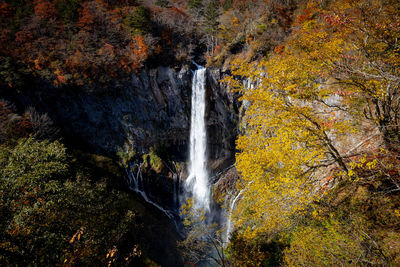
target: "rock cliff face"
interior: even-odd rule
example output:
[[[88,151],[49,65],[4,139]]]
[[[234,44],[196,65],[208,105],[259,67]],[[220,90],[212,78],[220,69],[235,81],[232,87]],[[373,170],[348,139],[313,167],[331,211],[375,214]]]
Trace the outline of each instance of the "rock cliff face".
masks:
[[[36,86],[34,90],[27,91],[22,94],[1,94],[0,97],[10,98],[23,108],[34,106],[39,112],[48,113],[51,117],[62,130],[68,141],[80,145],[85,146],[95,153],[114,156],[119,148],[125,148],[132,145],[139,154],[147,154],[151,148],[159,148],[164,151],[162,159],[166,161],[171,159],[178,162],[185,162],[188,154],[190,127],[191,87],[193,72],[188,66],[178,69],[162,66],[153,69],[145,69],[134,75],[126,82],[116,87],[91,93],[78,89],[58,89],[43,85]],[[218,81],[226,74],[217,69],[207,69],[207,103],[206,118],[208,138],[208,156],[210,160],[210,169],[212,175],[234,162],[234,141],[237,135],[238,103],[234,95],[227,91]],[[160,173],[148,172],[147,186],[151,196],[159,203],[171,204],[174,185],[167,167]]]
[[[186,139],[189,127],[188,112],[190,112],[190,84],[191,74],[189,68],[183,68],[179,71],[166,67],[160,67],[156,69],[144,70],[138,74],[132,76],[130,81],[117,88],[112,88],[101,94],[77,94],[73,92],[65,92],[60,96],[55,98],[53,106],[56,116],[56,122],[62,126],[67,136],[79,138],[82,143],[86,144],[97,153],[115,154],[117,150],[125,145],[134,145],[137,152],[144,153],[153,145],[164,145],[172,149],[174,154],[184,154]]]
[[[232,164],[233,162],[235,150],[235,142],[238,131],[239,113],[239,106],[238,97],[227,89],[220,81],[227,74],[219,69],[209,69],[207,73],[207,105],[206,116],[208,140],[208,148],[211,171],[219,169],[228,163]],[[219,161],[223,165],[217,166]],[[223,161],[227,161],[224,165]]]

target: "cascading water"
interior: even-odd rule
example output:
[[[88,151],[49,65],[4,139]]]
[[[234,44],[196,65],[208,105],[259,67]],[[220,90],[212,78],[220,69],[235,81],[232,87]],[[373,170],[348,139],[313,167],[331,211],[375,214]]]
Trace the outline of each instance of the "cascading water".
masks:
[[[139,164],[134,164],[134,165],[127,168],[127,175],[129,188],[142,196],[143,199],[148,203],[154,206],[164,213],[169,218],[173,220],[174,220],[174,214],[170,211],[166,209],[165,209],[156,203],[151,200],[150,199],[147,195],[144,187],[143,178],[141,170],[143,163]],[[133,170],[133,166],[137,166],[137,173],[135,174]]]
[[[195,208],[202,209],[207,212],[210,211],[210,194],[208,176],[206,166],[207,162],[206,155],[206,140],[205,113],[205,95],[206,69],[200,66],[194,73],[192,84],[191,120],[190,139],[190,156],[189,175],[185,183],[185,189],[192,194],[195,201]]]
[[[235,207],[236,202],[241,195],[243,191],[243,189],[235,196],[237,197],[232,198],[231,202],[229,206],[229,214],[226,223],[226,227],[225,240],[225,244],[228,244],[231,232],[232,232],[232,226],[231,217]]]

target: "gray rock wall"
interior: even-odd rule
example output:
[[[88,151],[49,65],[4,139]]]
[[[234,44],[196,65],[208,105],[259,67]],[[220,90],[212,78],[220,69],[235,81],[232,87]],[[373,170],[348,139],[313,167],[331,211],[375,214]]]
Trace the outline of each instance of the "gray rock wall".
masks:
[[[25,106],[34,105],[40,112],[47,112],[63,130],[68,137],[90,147],[94,152],[112,155],[121,147],[127,144],[134,144],[140,152],[146,153],[151,146],[163,145],[171,154],[184,160],[187,156],[190,126],[190,117],[192,70],[186,67],[177,70],[167,67],[159,67],[155,69],[145,70],[136,75],[132,75],[131,80],[120,86],[102,91],[102,93],[86,93],[74,90],[52,91],[48,89],[37,89],[30,94],[25,95]],[[207,107],[206,116],[208,136],[208,146],[209,158],[213,160],[234,157],[234,141],[236,136],[237,108],[238,104],[233,94],[229,93],[225,87],[220,85],[219,80],[223,78],[224,73],[218,70],[207,70]]]
[[[177,155],[185,152],[186,140],[189,129],[189,120],[187,115],[190,111],[190,82],[191,74],[189,69],[183,67],[179,72],[165,66],[145,71],[137,75],[132,75],[131,81],[122,87],[115,88],[105,94],[98,95],[90,94],[77,95],[73,94],[65,94],[56,101],[57,120],[63,127],[68,136],[76,136],[91,147],[95,152],[114,154],[121,146],[133,144],[139,152],[144,152],[152,146],[162,144],[172,148]]]

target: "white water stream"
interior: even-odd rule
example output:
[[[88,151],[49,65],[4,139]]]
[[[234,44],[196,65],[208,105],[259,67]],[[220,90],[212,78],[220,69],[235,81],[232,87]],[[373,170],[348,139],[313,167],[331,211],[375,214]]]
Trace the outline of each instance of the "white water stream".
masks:
[[[243,191],[243,190],[244,189],[240,190],[236,197],[232,198],[231,202],[229,206],[229,214],[226,223],[226,228],[225,239],[224,243],[227,244],[228,244],[231,233],[233,229],[231,220],[232,214],[234,211],[235,206],[236,202],[241,195]]]
[[[195,208],[202,209],[206,212],[210,211],[210,194],[208,176],[206,166],[207,162],[206,153],[206,143],[205,110],[205,96],[206,68],[200,67],[194,73],[192,84],[191,120],[190,137],[190,156],[189,175],[185,182],[185,189],[192,194],[195,201]]]
[[[152,205],[161,211],[169,218],[173,220],[176,226],[176,223],[174,219],[174,214],[170,211],[166,209],[165,209],[150,199],[147,195],[145,190],[143,178],[142,174],[141,169],[143,162],[139,165],[140,164],[135,164],[127,169],[129,188],[132,190],[141,195],[144,200],[148,203]],[[137,173],[135,174],[133,170],[133,166],[137,166]]]

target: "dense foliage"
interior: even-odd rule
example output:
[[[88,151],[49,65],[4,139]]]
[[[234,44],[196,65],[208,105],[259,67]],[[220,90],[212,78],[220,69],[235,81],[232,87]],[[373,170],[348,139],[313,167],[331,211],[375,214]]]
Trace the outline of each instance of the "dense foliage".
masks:
[[[398,164],[399,156],[398,145],[400,71],[399,67],[400,7],[398,1],[340,0],[324,2],[310,1],[299,7],[301,11],[292,25],[290,35],[279,45],[275,47],[273,54],[257,63],[235,62],[232,71],[233,75],[225,81],[240,91],[249,105],[243,120],[243,134],[237,141],[237,148],[241,151],[237,156],[236,166],[241,174],[241,181],[238,186],[242,196],[233,214],[236,230],[231,239],[232,261],[237,266],[255,266],[281,263],[289,266],[310,265],[315,266],[398,265],[400,218],[398,214],[400,185]],[[239,256],[252,252],[250,258]]]
[[[0,101],[1,126],[0,141],[0,266],[28,266],[32,265],[45,266],[66,265],[71,266],[86,265],[84,266],[143,264],[138,242],[136,235],[141,228],[135,211],[132,207],[129,195],[114,189],[109,176],[98,176],[88,161],[84,165],[73,156],[60,141],[54,140],[58,134],[47,115],[39,115],[32,109],[20,116],[7,101]]]
[[[101,1],[89,1],[71,0],[49,1],[45,0],[31,1],[10,1],[2,2],[1,11],[1,52],[8,61],[19,62],[23,64],[27,72],[51,82],[57,86],[68,83],[80,85],[87,83],[104,84],[108,81],[122,72],[131,72],[141,67],[149,52],[147,47],[152,41],[143,35],[151,28],[149,15],[144,7],[138,6],[115,6],[114,4]],[[9,86],[14,86],[14,80],[9,80]]]
[[[55,86],[74,85],[89,87],[93,89],[111,86],[130,74],[138,71],[143,67],[145,62],[159,64],[189,63],[192,58],[206,58],[210,64],[221,64],[232,59],[232,55],[240,53],[250,60],[262,56],[281,41],[288,31],[295,1],[268,1],[260,0],[244,1],[178,0],[162,1],[148,0],[144,1],[96,0],[91,1],[85,0],[6,0],[0,4],[0,75],[3,85],[18,89],[23,87],[23,78],[28,75],[47,81]]]

